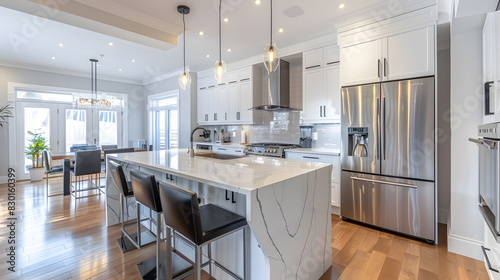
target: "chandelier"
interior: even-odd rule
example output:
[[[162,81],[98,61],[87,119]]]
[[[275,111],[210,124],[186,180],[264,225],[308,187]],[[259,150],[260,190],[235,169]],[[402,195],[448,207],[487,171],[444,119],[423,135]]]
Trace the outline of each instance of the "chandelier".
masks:
[[[113,100],[108,100],[104,94],[98,94],[97,87],[97,64],[98,60],[94,59],[90,59],[91,65],[91,93],[73,93],[73,108],[111,108],[114,104]]]

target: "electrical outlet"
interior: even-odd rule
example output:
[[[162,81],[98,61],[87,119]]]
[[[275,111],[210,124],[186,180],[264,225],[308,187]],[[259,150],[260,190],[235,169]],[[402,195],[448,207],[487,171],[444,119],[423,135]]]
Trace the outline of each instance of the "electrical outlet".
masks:
[[[314,132],[312,136],[312,140],[316,140],[314,141],[318,140],[318,133],[316,132]]]

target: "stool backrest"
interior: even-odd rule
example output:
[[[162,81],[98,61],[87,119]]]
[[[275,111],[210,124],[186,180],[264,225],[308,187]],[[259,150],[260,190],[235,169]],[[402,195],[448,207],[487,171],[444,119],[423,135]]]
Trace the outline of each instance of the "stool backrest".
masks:
[[[135,149],[133,148],[121,148],[119,149],[107,149],[103,151],[104,155],[104,159],[106,159],[107,154],[113,154],[126,153],[130,153],[135,151]]]
[[[79,150],[75,152],[75,158],[74,173],[76,176],[93,174],[97,174],[101,172],[101,150]]]
[[[136,201],[158,213],[162,212],[162,207],[160,201],[157,184],[154,175],[147,174],[138,170],[130,170],[130,175],[132,187]]]
[[[111,174],[111,177],[113,181],[118,189],[124,196],[128,196],[132,194],[129,190],[125,175],[123,169],[122,165],[117,163],[113,161],[109,161],[109,170]]]
[[[48,173],[51,169],[50,164],[51,159],[50,152],[48,150],[44,150],[43,153],[43,158],[45,166],[46,173],[47,171]]]
[[[101,149],[102,151],[110,149],[116,149],[119,147],[116,145],[101,145]]]
[[[168,226],[179,232],[194,243],[199,245],[203,243],[203,234],[198,199],[196,193],[190,191],[168,183],[160,182],[159,187],[160,199],[162,205],[165,223]]]

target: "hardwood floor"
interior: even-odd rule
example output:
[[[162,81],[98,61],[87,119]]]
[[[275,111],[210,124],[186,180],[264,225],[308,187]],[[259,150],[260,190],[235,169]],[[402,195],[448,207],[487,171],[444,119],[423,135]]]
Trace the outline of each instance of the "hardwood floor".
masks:
[[[120,235],[120,229],[118,225],[109,228],[105,226],[105,195],[76,200],[71,197],[56,196],[47,198],[45,194],[45,181],[34,183],[17,183],[16,192],[16,263],[15,272],[8,271],[9,263],[0,262],[0,279],[140,279],[136,264],[155,255],[155,245],[146,246],[138,250],[122,253],[116,240]],[[342,221],[336,216],[332,216],[332,229],[333,267],[320,279],[488,279],[483,262],[447,252],[446,239],[446,226],[439,225],[440,244],[436,246]],[[7,205],[8,195],[7,185],[0,185],[0,217],[2,224],[0,231],[0,247],[5,255],[9,252],[7,240],[11,232],[6,226],[8,217]],[[62,180],[57,178],[50,181],[50,192],[60,191],[62,187]],[[208,275],[204,275],[203,279],[208,279]]]

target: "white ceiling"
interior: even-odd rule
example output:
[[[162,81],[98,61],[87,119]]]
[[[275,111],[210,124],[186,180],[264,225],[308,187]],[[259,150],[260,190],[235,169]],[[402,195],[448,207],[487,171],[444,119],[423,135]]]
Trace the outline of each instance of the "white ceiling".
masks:
[[[166,51],[55,21],[42,19],[29,14],[6,8],[0,6],[0,17],[2,21],[0,28],[0,64],[17,65],[42,69],[86,73],[90,71],[89,58],[96,58],[100,60],[99,75],[135,81],[141,81],[148,77],[179,70],[182,66],[182,34],[178,39],[178,45]],[[218,55],[218,1],[174,0],[100,0],[108,6],[113,5],[137,11],[138,17],[142,17],[144,21],[154,19],[168,23],[172,26],[164,28],[182,27],[182,17],[175,8],[181,4],[191,7],[191,13],[186,15],[187,37],[187,64],[193,72],[204,70],[212,67]],[[274,0],[274,40],[280,48],[334,33],[335,29],[332,23],[338,18],[389,1],[381,0]],[[223,0],[223,8],[222,17],[229,17],[229,22],[222,25],[222,59],[229,63],[260,54],[269,40],[269,1],[263,0],[261,5],[256,5],[253,0]],[[289,18],[282,11],[298,5],[305,13],[295,18]],[[337,8],[341,2],[345,2],[347,6],[343,9]],[[283,34],[276,31],[280,28],[284,28]],[[13,38],[17,39],[18,45],[12,43]],[[204,31],[204,36],[198,35],[198,31]],[[415,2],[415,0],[400,0],[404,2]],[[63,43],[65,47],[59,47],[58,43]],[[113,42],[114,46],[109,46],[108,42]],[[232,51],[226,52],[229,47]],[[104,58],[99,58],[102,53]]]

